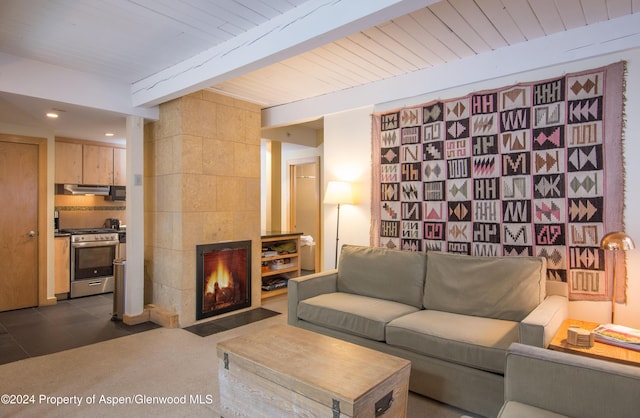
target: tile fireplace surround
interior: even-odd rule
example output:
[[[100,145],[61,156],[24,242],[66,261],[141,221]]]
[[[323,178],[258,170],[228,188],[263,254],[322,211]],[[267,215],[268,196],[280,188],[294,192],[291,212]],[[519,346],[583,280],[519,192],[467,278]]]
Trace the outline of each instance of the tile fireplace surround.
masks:
[[[259,106],[206,91],[200,91],[160,105],[160,120],[145,126],[145,302],[178,314],[180,327],[188,326],[196,322],[196,245],[228,241],[251,240],[251,306],[260,306],[260,110]]]

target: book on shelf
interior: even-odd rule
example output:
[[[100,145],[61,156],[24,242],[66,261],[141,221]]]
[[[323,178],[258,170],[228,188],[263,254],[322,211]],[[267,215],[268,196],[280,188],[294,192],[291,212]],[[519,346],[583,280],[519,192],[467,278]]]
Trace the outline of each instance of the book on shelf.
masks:
[[[282,288],[287,287],[288,279],[284,278],[263,278],[262,283],[261,289],[266,291],[270,290],[274,290]]]
[[[594,329],[595,340],[600,342],[619,346],[635,350],[640,352],[640,330],[620,325],[612,324],[602,324]]]

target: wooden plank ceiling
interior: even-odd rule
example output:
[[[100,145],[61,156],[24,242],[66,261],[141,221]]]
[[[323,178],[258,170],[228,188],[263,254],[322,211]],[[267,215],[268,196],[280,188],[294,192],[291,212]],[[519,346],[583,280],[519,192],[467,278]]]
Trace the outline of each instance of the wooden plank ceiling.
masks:
[[[217,90],[242,97],[252,98],[266,107],[312,97],[435,66],[556,33],[634,13],[640,11],[640,1],[627,0],[447,0],[352,35],[295,57],[214,86]]]
[[[290,58],[214,85],[212,89],[269,107],[301,100],[440,65],[534,39],[634,13],[640,11],[640,0],[444,0]],[[58,0],[1,0],[0,5],[0,52],[96,74],[129,83],[133,83],[183,61],[262,24],[303,4],[307,0],[120,0],[98,1]]]

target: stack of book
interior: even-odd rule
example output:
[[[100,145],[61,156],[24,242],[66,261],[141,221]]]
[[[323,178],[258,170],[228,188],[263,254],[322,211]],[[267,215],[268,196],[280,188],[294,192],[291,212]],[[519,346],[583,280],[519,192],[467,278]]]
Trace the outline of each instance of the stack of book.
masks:
[[[274,277],[267,277],[262,279],[262,284],[261,288],[266,291],[271,290],[287,287],[288,279],[278,276]]]
[[[640,351],[640,330],[627,327],[621,325],[609,324],[603,324],[594,329],[595,340],[600,342],[619,346],[635,350]]]

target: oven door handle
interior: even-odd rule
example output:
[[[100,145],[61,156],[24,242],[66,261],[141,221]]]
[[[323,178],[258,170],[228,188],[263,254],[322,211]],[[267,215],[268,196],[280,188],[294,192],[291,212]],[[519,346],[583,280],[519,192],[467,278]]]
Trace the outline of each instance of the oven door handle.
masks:
[[[92,241],[88,242],[75,242],[70,245],[75,248],[88,247],[99,247],[112,246],[116,245],[120,242],[118,241]]]

